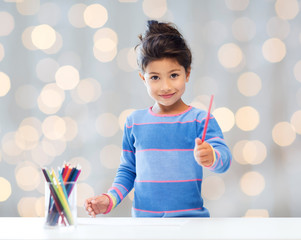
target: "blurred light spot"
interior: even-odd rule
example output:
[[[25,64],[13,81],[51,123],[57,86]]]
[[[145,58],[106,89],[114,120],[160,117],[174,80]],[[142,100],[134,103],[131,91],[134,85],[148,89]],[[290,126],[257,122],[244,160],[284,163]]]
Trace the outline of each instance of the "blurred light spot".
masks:
[[[11,84],[9,76],[3,72],[0,72],[0,97],[2,97],[6,95],[10,90],[11,88]]]
[[[117,57],[117,63],[120,69],[124,70],[122,71],[130,72],[134,71],[138,69],[138,67],[136,59],[136,54],[134,49],[132,48],[126,48],[121,50],[120,50]]]
[[[301,60],[297,62],[294,67],[294,75],[296,79],[300,82],[301,82]]]
[[[136,2],[139,0],[119,0],[119,2],[127,3]]]
[[[289,20],[293,19],[298,15],[299,9],[299,4],[297,0],[277,0],[275,4],[275,10],[278,16],[283,19]]]
[[[258,111],[252,107],[248,106],[244,107],[243,107],[238,110],[235,115],[236,124],[241,130],[246,131],[251,131],[255,129],[258,125],[260,121],[260,117]]]
[[[262,47],[262,51],[264,58],[268,61],[272,63],[280,62],[285,56],[286,54],[286,47],[285,45],[280,39],[276,38],[271,38],[267,40],[266,40],[263,45]]]
[[[40,217],[44,217],[45,215],[45,198],[44,196],[36,199],[35,208],[36,216]]]
[[[291,124],[293,125],[296,132],[296,133],[301,134],[301,110],[299,110],[295,112],[294,113],[291,118]]]
[[[0,195],[0,202],[4,202],[11,196],[12,190],[11,185],[9,181],[2,177],[0,177],[0,190],[1,188]]]
[[[270,37],[274,38],[285,39],[288,35],[290,31],[290,26],[288,22],[284,20],[277,17],[273,17],[268,21],[267,26],[267,31]]]
[[[121,152],[121,148],[117,146],[112,144],[113,145],[108,145],[101,149],[100,154],[100,160],[103,166],[109,169],[117,169],[120,163]]]
[[[205,178],[204,179],[202,185],[202,194],[206,199],[211,200],[216,200],[220,199],[225,192],[225,184],[222,178],[217,176],[209,176]]]
[[[86,159],[82,157],[75,157],[71,159],[67,162],[69,163],[73,166],[75,167],[79,164],[82,170],[78,180],[80,181],[85,180],[90,176],[92,168],[90,162]]]
[[[212,114],[216,119],[222,131],[222,132],[226,132],[230,131],[233,127],[235,123],[235,119],[234,114],[230,109],[223,107],[222,108],[218,108],[214,110]]]
[[[248,217],[261,218],[259,217],[268,218],[269,216],[269,214],[267,209],[248,209],[246,212],[244,217],[250,218]]]
[[[32,15],[37,14],[40,8],[40,0],[25,0],[27,1],[22,1],[16,2],[16,7],[19,13],[23,15]]]
[[[143,10],[144,14],[150,18],[157,19],[163,17],[164,15],[167,11],[167,4],[166,0],[144,0],[143,3]]]
[[[205,24],[203,28],[203,37],[206,41],[209,44],[218,45],[223,44],[228,34],[228,31],[225,25],[219,21],[215,20],[213,21],[211,21]]]
[[[58,69],[55,75],[56,82],[59,87],[64,90],[70,90],[75,88],[79,82],[80,79],[78,70],[72,66],[68,65],[64,66],[63,66]]]
[[[36,129],[37,132],[38,134],[40,138],[42,134],[41,125],[41,121],[38,119],[34,117],[27,117],[29,118],[24,118],[20,124],[19,126],[21,127],[26,126],[31,126]]]
[[[256,196],[260,194],[264,190],[265,186],[265,180],[263,176],[259,173],[254,171],[250,171],[250,172],[245,173],[242,177],[240,181],[240,185],[241,189],[246,195],[251,196]]]
[[[102,136],[107,137],[111,137],[115,135],[119,129],[119,125],[117,117],[114,114],[110,113],[104,113],[97,117],[95,125],[96,127],[97,132]]]
[[[246,162],[246,158],[245,160],[243,152],[244,147],[248,141],[246,140],[240,140],[242,141],[238,141],[234,146],[233,151],[233,158],[240,164],[244,165],[249,164]]]
[[[23,152],[17,145],[15,141],[15,132],[9,132],[5,134],[2,139],[2,149],[5,154],[11,157],[18,156]],[[10,160],[10,158],[3,158],[10,163],[14,164],[16,162],[9,162]]]
[[[65,117],[63,118],[66,124],[66,130],[63,138],[67,141],[71,141],[77,136],[78,132],[78,127],[77,122],[73,119],[69,117]]]
[[[127,109],[123,111],[122,111],[120,115],[119,116],[119,120],[118,118],[119,124],[119,126],[122,131],[124,130],[125,122],[126,124],[126,119],[131,113],[135,111],[135,109]]]
[[[50,26],[46,24],[41,24],[43,25],[36,26],[32,31],[31,36],[33,45],[37,47],[38,49],[42,49],[42,50],[50,48],[55,43],[56,39],[56,33],[54,29]]]
[[[63,90],[58,87],[55,83],[50,83],[52,84],[47,84],[42,90],[39,97],[39,100],[42,105],[39,104],[39,107],[42,112],[47,113],[49,112],[45,111],[44,112],[43,106],[45,106],[51,109],[58,109],[55,111],[50,113],[53,113],[59,110],[61,107],[65,99],[65,94]]]
[[[31,150],[30,155],[31,153],[31,158],[38,166],[43,167],[47,166],[48,165],[53,162],[54,159],[53,156],[48,155],[43,148],[43,144],[41,143],[39,143],[37,147]],[[54,155],[53,153],[52,155]]]
[[[256,33],[256,26],[255,24],[250,18],[246,17],[242,17],[235,20],[235,21],[232,25],[232,31],[233,35],[238,41],[245,42],[249,41],[253,39]]]
[[[25,47],[30,50],[37,50],[37,47],[33,44],[31,35],[33,30],[36,28],[32,26],[30,27],[28,27],[23,31],[22,36],[22,42]]]
[[[16,132],[15,136],[15,140],[18,147],[23,150],[30,150],[36,147],[40,138],[39,133],[33,126],[27,125],[22,125],[24,126],[20,126]]]
[[[240,47],[233,43],[226,43],[228,44],[223,44],[220,48],[218,52],[218,59],[222,66],[226,68],[234,68],[238,66],[242,61],[243,57],[243,54],[240,48]]]
[[[93,50],[95,58],[101,62],[108,62],[113,60],[117,54],[117,50],[118,38],[116,32],[109,28],[102,28],[97,31],[94,35],[94,45]]]
[[[278,145],[281,146],[287,146],[291,145],[294,141],[296,137],[296,133],[293,126],[290,123],[286,122],[279,122],[273,127],[272,134],[273,141]]]
[[[110,28],[102,28],[98,30],[97,29],[96,34],[95,32],[93,39],[95,44],[98,40],[105,38],[106,39],[111,39],[113,43],[114,42],[117,46],[118,41],[118,37],[115,31]]]
[[[59,65],[54,59],[50,58],[44,58],[37,63],[36,68],[36,72],[39,79],[44,82],[54,82],[55,80],[55,74],[59,67]]]
[[[5,51],[3,46],[0,42],[0,63],[2,61],[5,55]]]
[[[71,25],[77,28],[81,28],[86,27],[86,24],[84,20],[84,12],[87,6],[85,4],[79,3],[81,4],[74,4],[70,9],[68,13],[68,18]]]
[[[63,154],[65,151],[67,146],[65,141],[60,139],[58,140],[52,140],[45,138],[41,141],[42,148],[43,150],[48,156],[53,157],[59,156]]]
[[[38,19],[41,24],[47,24],[51,26],[55,26],[60,21],[61,13],[61,8],[55,3],[51,2],[47,2],[40,6],[40,9],[38,13]]]
[[[0,23],[3,23],[1,24],[0,25],[0,37],[3,36],[8,36],[13,30],[15,26],[15,22],[13,17],[10,13],[6,12],[2,11],[4,12],[0,12]],[[4,23],[6,24],[3,24]]]
[[[116,49],[116,43],[114,41],[109,38],[100,38],[100,39],[96,41],[94,47],[98,50],[102,52],[109,52],[114,50],[115,47]]]
[[[44,136],[51,140],[56,140],[61,139],[64,135],[66,131],[66,124],[64,120],[61,117],[53,115],[54,116],[50,116],[45,119],[42,124],[42,129]]]
[[[237,11],[241,11],[245,10],[248,6],[249,4],[249,0],[225,0],[226,5],[230,10]]]
[[[36,210],[34,206],[36,205],[37,198],[33,197],[22,197],[17,206],[19,215],[22,217],[37,217],[37,215]]]
[[[267,153],[266,146],[261,142],[257,140],[253,140],[255,141],[247,141],[244,146],[242,150],[245,161],[250,164],[255,165],[262,163],[265,159],[267,155]]]
[[[21,163],[19,167],[18,165],[15,171],[15,175],[17,183],[20,188],[25,191],[31,191],[35,190],[39,183],[42,179],[40,177],[40,173],[36,166],[32,163],[27,161]]]
[[[87,78],[80,81],[76,89],[76,92],[80,100],[85,103],[93,102],[97,100],[100,97],[101,93],[101,87],[100,83],[96,80],[91,78]]]
[[[253,72],[245,72],[239,76],[237,83],[239,91],[244,95],[248,97],[257,95],[259,91],[260,91],[262,86],[260,77],[256,74]]]
[[[94,47],[93,50],[94,55],[97,60],[101,62],[109,62],[113,60],[117,54],[117,48],[115,48],[111,51],[100,51],[98,48]]]
[[[127,54],[127,59],[128,63],[132,69],[137,70],[139,69],[137,62],[137,58],[135,49],[134,48],[130,48]]]
[[[78,54],[78,53],[71,51],[66,51],[68,52],[64,52],[59,56],[58,61],[59,65],[63,66],[64,65],[70,65],[76,68],[76,69],[80,69],[82,64],[81,65],[81,60]]]
[[[37,100],[38,96],[38,92],[36,88],[34,86],[30,85],[23,85],[19,87],[18,88],[15,92],[15,98],[17,105],[24,109],[31,109],[35,107],[36,105]]]
[[[92,28],[99,28],[101,27],[107,22],[108,18],[108,13],[106,8],[99,4],[94,4],[87,6],[85,10],[84,11],[84,20],[87,25]]]
[[[47,54],[55,54],[60,51],[63,45],[63,39],[61,35],[57,32],[55,32],[55,41],[51,47],[46,49],[43,49],[43,53],[44,52]]]
[[[78,183],[77,186],[77,206],[81,208],[83,207],[86,199],[96,195],[95,194],[94,190],[89,184],[85,183]]]

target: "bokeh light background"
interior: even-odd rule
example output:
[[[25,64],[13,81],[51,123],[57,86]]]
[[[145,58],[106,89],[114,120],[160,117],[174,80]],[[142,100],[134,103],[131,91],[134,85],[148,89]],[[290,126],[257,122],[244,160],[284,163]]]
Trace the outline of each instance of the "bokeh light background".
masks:
[[[186,38],[193,52],[192,75],[183,99],[188,103],[203,109],[207,109],[211,93],[215,95],[213,111],[224,133],[225,138],[233,154],[232,166],[227,173],[219,175],[205,170],[203,182],[203,194],[205,202],[213,217],[241,217],[245,216],[278,217],[301,217],[301,211],[301,154],[301,24],[300,1],[294,0],[148,0],[58,1],[34,0],[0,1],[0,216],[44,216],[44,180],[39,167],[58,168],[64,161],[82,165],[82,171],[78,185],[78,216],[87,216],[82,208],[85,198],[104,192],[110,187],[119,164],[123,127],[126,116],[133,110],[150,107],[152,103],[138,74],[134,48],[138,41],[138,35],[143,32],[148,19],[174,22]],[[132,191],[121,205],[107,216],[129,216],[133,197]]]

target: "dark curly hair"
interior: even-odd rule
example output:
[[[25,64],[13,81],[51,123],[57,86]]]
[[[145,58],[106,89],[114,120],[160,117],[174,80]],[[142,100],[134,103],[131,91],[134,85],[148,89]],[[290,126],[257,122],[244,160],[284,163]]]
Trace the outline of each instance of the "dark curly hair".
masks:
[[[171,58],[176,59],[178,63],[184,67],[186,72],[188,72],[191,65],[192,59],[191,51],[187,45],[185,40],[180,32],[177,30],[175,25],[171,23],[165,23],[152,20],[148,20],[147,29],[143,35],[139,35],[140,42],[135,48],[137,52],[137,61],[138,65],[142,72],[144,72],[146,67],[150,62],[161,59],[166,58]]]

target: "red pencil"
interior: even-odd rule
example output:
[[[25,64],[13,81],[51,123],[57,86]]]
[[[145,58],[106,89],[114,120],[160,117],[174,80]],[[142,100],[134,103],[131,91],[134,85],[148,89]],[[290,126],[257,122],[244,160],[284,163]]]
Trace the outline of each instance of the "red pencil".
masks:
[[[206,134],[207,129],[210,116],[211,106],[212,106],[213,98],[215,96],[211,95],[210,103],[209,105],[208,112],[205,122],[205,124],[202,137],[202,142],[204,142]]]

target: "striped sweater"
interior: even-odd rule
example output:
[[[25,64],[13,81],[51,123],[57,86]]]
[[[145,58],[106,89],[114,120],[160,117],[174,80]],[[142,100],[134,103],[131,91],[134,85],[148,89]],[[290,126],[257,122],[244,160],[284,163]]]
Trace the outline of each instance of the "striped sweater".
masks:
[[[201,138],[207,112],[190,106],[186,111],[179,114],[171,115],[159,115],[152,112],[151,108],[147,109],[134,111],[127,119],[124,130],[123,143],[123,149],[121,159],[121,163],[119,167],[113,184],[107,193],[111,197],[112,209],[118,205],[134,187],[135,191],[132,212],[133,217],[209,217],[209,212],[203,205],[203,199],[201,195],[201,190],[203,175],[203,168],[195,161],[193,152],[196,137]],[[231,163],[231,154],[229,149],[225,143],[221,130],[215,118],[211,115],[208,126],[205,141],[209,143],[214,149],[216,162],[208,169],[217,173],[223,173],[228,169]]]

